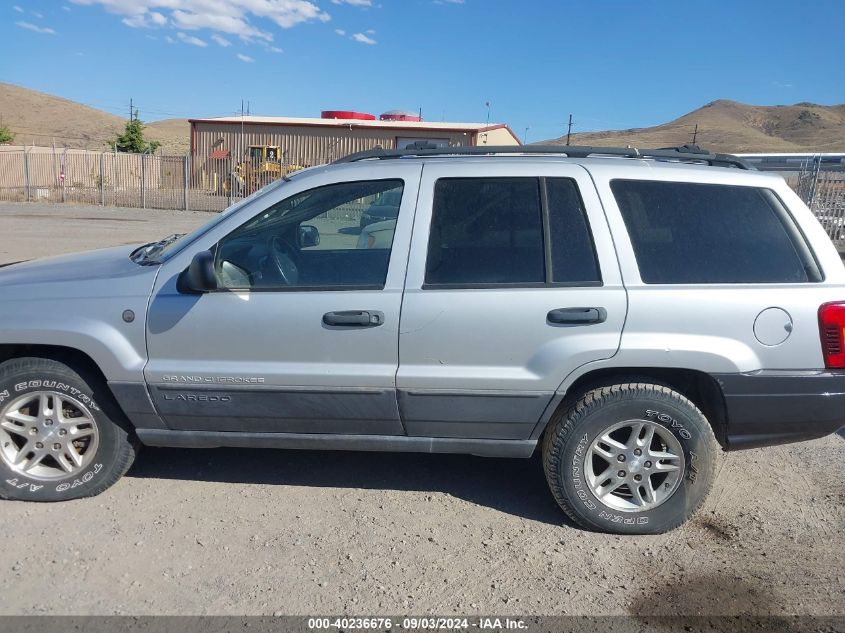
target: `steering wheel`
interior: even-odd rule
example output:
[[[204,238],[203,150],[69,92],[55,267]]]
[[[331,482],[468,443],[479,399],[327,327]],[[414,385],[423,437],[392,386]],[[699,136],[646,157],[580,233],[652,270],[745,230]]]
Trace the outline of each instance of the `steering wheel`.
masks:
[[[296,251],[287,241],[277,236],[273,236],[269,241],[269,257],[282,282],[287,285],[297,285],[299,277],[299,271],[296,262]]]

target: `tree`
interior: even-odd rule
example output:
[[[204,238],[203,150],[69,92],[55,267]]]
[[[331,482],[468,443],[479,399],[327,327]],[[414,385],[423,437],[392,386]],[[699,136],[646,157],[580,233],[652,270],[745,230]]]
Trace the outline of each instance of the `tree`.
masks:
[[[14,138],[14,135],[7,126],[0,126],[0,144],[7,144],[13,142]]]
[[[111,143],[115,147],[117,151],[132,153],[144,153],[148,152],[153,153],[160,147],[161,143],[157,141],[151,141],[147,143],[144,138],[144,124],[138,117],[138,111],[136,110],[132,119],[126,123],[124,133]]]

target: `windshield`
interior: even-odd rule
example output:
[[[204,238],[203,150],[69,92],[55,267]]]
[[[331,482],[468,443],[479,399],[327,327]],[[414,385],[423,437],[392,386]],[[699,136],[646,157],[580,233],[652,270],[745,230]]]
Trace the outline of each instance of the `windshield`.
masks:
[[[289,180],[279,179],[229,207],[220,213],[210,221],[202,225],[190,233],[186,234],[173,235],[156,242],[149,243],[137,249],[131,254],[131,258],[137,263],[146,265],[160,263],[170,258],[196,239],[212,230],[231,215],[253,201],[271,193],[286,184]]]

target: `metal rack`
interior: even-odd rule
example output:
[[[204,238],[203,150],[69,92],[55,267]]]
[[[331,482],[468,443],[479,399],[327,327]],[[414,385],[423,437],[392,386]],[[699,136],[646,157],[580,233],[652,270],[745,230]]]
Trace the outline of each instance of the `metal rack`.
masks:
[[[419,143],[414,147],[398,150],[375,149],[351,154],[333,163],[348,163],[369,160],[386,160],[413,157],[479,156],[492,155],[558,155],[573,158],[602,157],[614,157],[636,159],[647,159],[704,164],[712,166],[729,167],[750,170],[755,169],[743,160],[730,154],[711,153],[694,145],[688,145],[671,148],[647,149],[586,146],[541,145],[519,146],[472,146],[444,148],[425,143]]]

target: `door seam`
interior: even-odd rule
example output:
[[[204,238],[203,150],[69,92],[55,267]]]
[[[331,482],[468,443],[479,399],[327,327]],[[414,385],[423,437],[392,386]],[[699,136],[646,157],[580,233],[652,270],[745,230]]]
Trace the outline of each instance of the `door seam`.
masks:
[[[402,431],[408,436],[408,432],[404,422],[404,418],[400,403],[398,384],[398,373],[402,362],[401,353],[402,322],[405,294],[407,290],[408,275],[411,252],[413,247],[416,228],[416,217],[418,209],[422,186],[425,167],[424,161],[420,167],[419,179],[412,217],[411,232],[409,239],[405,260],[405,272],[403,282],[399,308],[399,321],[397,325],[397,363],[394,375],[394,392],[399,420]]]

